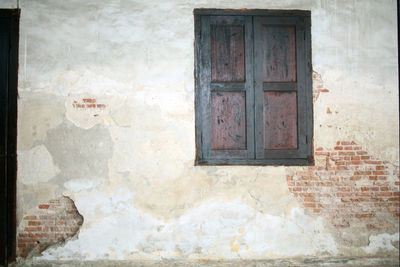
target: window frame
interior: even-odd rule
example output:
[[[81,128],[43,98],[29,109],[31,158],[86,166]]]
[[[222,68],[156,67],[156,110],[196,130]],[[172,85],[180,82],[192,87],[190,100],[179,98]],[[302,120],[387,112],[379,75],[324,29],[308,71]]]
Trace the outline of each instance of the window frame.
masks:
[[[195,114],[196,154],[195,165],[286,165],[290,166],[301,165],[313,165],[313,123],[312,100],[312,74],[311,51],[311,12],[302,10],[271,10],[249,9],[236,10],[226,9],[194,9],[195,33]],[[248,133],[248,124],[252,129],[252,136],[247,135],[246,139],[248,143],[250,139],[250,149],[254,156],[245,158],[238,156],[234,156],[241,154],[236,150],[231,150],[232,154],[220,152],[221,156],[218,153],[210,154],[211,149],[210,144],[203,143],[203,135],[211,134],[211,125],[204,125],[204,115],[202,110],[205,109],[204,102],[204,96],[201,83],[202,77],[202,66],[207,61],[203,57],[212,57],[202,50],[204,40],[201,38],[210,38],[210,34],[206,37],[202,36],[202,27],[204,30],[204,21],[208,19],[207,25],[211,25],[209,21],[211,19],[215,20],[216,16],[226,16],[227,19],[237,16],[243,20],[243,25],[250,23],[251,27],[246,29],[244,39],[251,38],[250,48],[245,45],[246,63],[252,65],[245,68],[246,76],[245,87],[249,86],[247,81],[250,73],[251,77],[250,81],[252,89],[246,92],[246,108],[250,102],[252,111],[247,110],[246,117],[249,112],[254,119],[250,119],[246,118],[246,132]],[[257,92],[255,75],[257,74],[255,55],[256,50],[255,43],[257,38],[254,33],[256,27],[255,20],[272,19],[279,20],[280,17],[285,25],[285,20],[291,20],[302,21],[295,26],[301,25],[301,35],[305,39],[295,43],[300,43],[303,47],[301,51],[304,52],[304,61],[296,68],[303,68],[304,77],[302,83],[299,87],[303,87],[301,93],[305,95],[299,100],[297,98],[297,112],[300,108],[307,111],[300,122],[305,124],[302,130],[302,136],[297,135],[298,149],[276,150],[272,154],[279,155],[275,157],[260,155],[259,147],[263,145],[256,141],[259,128],[257,121],[261,122],[259,117],[260,113],[260,108],[255,99],[261,95]],[[297,114],[296,127],[299,132],[299,114]],[[303,144],[299,153],[299,140]],[[300,37],[296,28],[296,40]],[[248,101],[249,96],[253,101]],[[210,99],[210,93],[208,93],[208,99]],[[298,49],[295,53],[299,53]]]

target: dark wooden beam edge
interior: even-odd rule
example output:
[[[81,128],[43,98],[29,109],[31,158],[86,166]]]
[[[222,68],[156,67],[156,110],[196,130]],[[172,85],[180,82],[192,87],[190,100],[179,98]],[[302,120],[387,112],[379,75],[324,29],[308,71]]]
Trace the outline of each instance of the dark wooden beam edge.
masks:
[[[258,16],[256,15],[265,16],[275,16],[273,15],[282,16],[302,16],[311,17],[311,11],[307,10],[280,10],[282,9],[277,10],[249,9],[219,9],[197,8],[199,9],[194,9],[193,14],[196,15],[230,15],[228,16],[237,15],[249,15]]]

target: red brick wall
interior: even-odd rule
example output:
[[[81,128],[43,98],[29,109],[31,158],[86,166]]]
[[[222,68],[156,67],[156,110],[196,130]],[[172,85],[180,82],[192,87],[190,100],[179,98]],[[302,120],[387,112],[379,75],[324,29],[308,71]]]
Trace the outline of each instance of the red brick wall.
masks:
[[[30,254],[38,254],[44,250],[52,244],[61,243],[67,239],[75,235],[78,231],[83,222],[83,217],[79,214],[73,201],[68,197],[65,196],[58,199],[51,200],[47,203],[40,204],[32,213],[25,215],[18,228],[17,239],[17,257],[26,257]]]
[[[398,229],[400,199],[399,184],[399,168],[386,162],[373,157],[354,142],[346,141],[336,142],[336,147],[326,152],[321,148],[315,148],[315,166],[310,166],[294,172],[292,175],[287,175],[287,181],[290,191],[306,210],[312,213],[324,216],[334,227],[342,228],[354,225],[365,226],[367,230],[377,230]]]

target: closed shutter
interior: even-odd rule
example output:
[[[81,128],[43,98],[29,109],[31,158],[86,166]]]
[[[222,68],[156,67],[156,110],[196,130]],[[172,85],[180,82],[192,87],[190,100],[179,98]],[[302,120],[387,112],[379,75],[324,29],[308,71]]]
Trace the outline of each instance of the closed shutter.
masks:
[[[216,160],[222,164],[232,160],[244,163],[243,159],[254,159],[254,108],[253,71],[252,18],[244,16],[203,16],[201,22],[201,34],[198,52],[201,60],[199,68],[199,87],[197,88],[199,112],[197,122],[201,124],[198,135],[199,148],[202,162],[209,162],[209,160]]]
[[[312,152],[312,115],[310,13],[306,11],[234,11],[200,10],[195,13],[196,91],[196,163],[201,164],[282,164],[287,165],[310,164]]]
[[[311,96],[308,92],[311,86],[311,77],[310,64],[309,47],[306,46],[306,20],[301,17],[254,17],[255,81],[256,109],[255,113],[256,127],[256,159],[286,159],[306,158],[311,152],[308,139],[311,134],[307,132],[307,123],[311,123],[310,117],[311,113],[307,101]]]

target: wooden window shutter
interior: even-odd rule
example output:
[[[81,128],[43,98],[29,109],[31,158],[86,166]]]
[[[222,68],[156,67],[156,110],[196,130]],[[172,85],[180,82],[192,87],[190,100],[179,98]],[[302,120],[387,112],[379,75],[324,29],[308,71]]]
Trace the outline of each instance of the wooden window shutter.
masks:
[[[250,11],[195,10],[196,96],[196,164],[274,164],[297,165],[310,164],[312,152],[312,116],[310,11],[270,11],[256,10]]]
[[[311,122],[311,103],[308,103],[311,98],[311,91],[310,48],[306,46],[306,21],[304,17],[293,16],[295,17],[254,17],[255,56],[255,93],[256,105],[255,120],[260,123],[256,123],[256,159],[306,159],[311,153],[311,141],[307,139],[312,134],[307,132],[307,124]]]
[[[199,85],[197,95],[199,110],[197,120],[202,125],[198,129],[198,146],[199,160],[206,162],[213,160],[221,164],[241,161],[254,158],[254,110],[253,69],[252,22],[251,17],[241,16],[206,16],[201,19],[201,36],[198,51],[201,61],[199,68]]]

